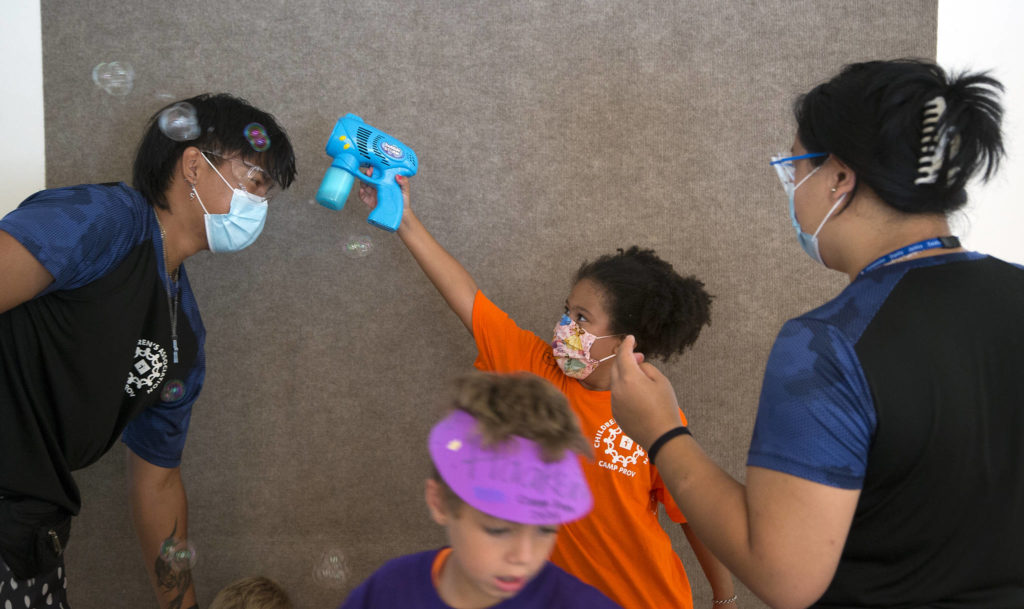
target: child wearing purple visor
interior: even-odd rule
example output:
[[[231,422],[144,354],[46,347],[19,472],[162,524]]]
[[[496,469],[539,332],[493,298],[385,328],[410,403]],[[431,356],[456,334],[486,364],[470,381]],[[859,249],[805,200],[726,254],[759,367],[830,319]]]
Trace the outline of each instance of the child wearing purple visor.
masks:
[[[450,546],[392,559],[354,590],[341,609],[381,608],[480,609],[507,609],[551,607],[570,609],[615,609],[619,607],[599,591],[548,562],[560,524],[576,520],[589,512],[594,502],[575,453],[587,454],[588,448],[564,395],[547,382],[529,373],[505,374],[475,373],[458,380],[451,410],[430,432],[428,445],[435,472],[426,482],[425,498],[432,518],[446,530]]]

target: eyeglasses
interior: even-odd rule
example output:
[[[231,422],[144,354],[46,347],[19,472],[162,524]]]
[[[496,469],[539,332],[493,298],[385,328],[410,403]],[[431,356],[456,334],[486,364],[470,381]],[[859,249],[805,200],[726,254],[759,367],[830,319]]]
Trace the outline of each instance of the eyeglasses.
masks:
[[[231,168],[231,174],[234,178],[238,188],[242,189],[251,194],[270,199],[278,192],[278,184],[267,171],[257,165],[248,162],[237,156],[227,156],[209,151],[203,151],[207,155],[228,162]]]
[[[795,177],[795,166],[794,161],[802,159],[828,156],[828,153],[822,152],[816,152],[793,156],[786,156],[787,153],[779,154],[771,157],[770,165],[773,166],[784,188],[788,192],[790,188],[793,188]]]

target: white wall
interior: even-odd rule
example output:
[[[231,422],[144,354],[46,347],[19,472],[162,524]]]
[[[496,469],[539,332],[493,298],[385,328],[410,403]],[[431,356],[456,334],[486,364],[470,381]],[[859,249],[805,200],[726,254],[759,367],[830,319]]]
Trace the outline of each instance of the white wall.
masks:
[[[1014,234],[1024,227],[1024,201],[1019,193],[1024,192],[1024,164],[1021,159],[1024,148],[1024,70],[1015,67],[1012,57],[1020,57],[1024,51],[1019,30],[1024,24],[1024,4],[1013,0],[939,0],[938,62],[949,69],[991,69],[1007,88],[1005,126],[1007,161],[994,181],[985,185],[976,184],[969,188],[971,203],[965,214],[955,220],[956,230],[969,248],[985,251],[1015,262],[1024,263],[1024,240]],[[3,20],[0,24],[0,56],[7,58],[0,66],[0,82],[6,82],[7,93],[0,100],[0,133],[4,133],[5,145],[0,146],[0,216],[12,209],[26,196],[44,187],[45,173],[42,84],[42,54],[39,0],[12,0],[5,3]]]
[[[1024,21],[1024,4],[1014,0],[939,0],[938,46],[937,59],[946,68],[988,70],[1006,86],[1004,128],[1007,161],[993,181],[984,185],[976,184],[968,188],[970,200],[965,216],[954,220],[954,225],[968,248],[987,252],[1013,262],[1024,263],[1024,240],[1019,236],[1024,223],[1024,165],[1020,156],[1024,153],[1024,73],[1015,57],[1019,58],[1024,50],[1020,34]]]
[[[3,3],[2,16],[0,20],[0,57],[5,58],[0,64],[0,82],[6,83],[5,92],[0,98],[0,132],[4,135],[0,149],[0,217],[12,209],[24,198],[44,187],[45,175],[41,25],[39,0],[8,0]]]

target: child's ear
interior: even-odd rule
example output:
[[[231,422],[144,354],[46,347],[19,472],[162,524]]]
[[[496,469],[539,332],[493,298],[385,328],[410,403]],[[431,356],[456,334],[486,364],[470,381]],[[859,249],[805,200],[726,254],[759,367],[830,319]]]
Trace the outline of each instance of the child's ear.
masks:
[[[425,500],[433,520],[439,525],[444,526],[448,523],[449,517],[445,507],[439,482],[431,478],[427,478],[425,488]]]

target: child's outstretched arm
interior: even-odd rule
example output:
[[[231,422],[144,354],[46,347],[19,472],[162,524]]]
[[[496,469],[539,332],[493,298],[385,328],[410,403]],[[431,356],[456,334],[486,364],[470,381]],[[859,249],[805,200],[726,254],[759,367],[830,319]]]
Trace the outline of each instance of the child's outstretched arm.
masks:
[[[403,195],[403,217],[397,233],[411,253],[421,268],[468,330],[472,333],[472,311],[478,285],[461,263],[439,244],[411,210],[409,179],[404,176],[396,176]],[[360,181],[359,198],[372,209],[376,204],[376,188],[364,181]]]
[[[728,605],[733,609],[737,607],[736,603],[732,575],[725,565],[718,560],[696,535],[687,523],[682,523],[681,527],[711,587],[714,606]]]

